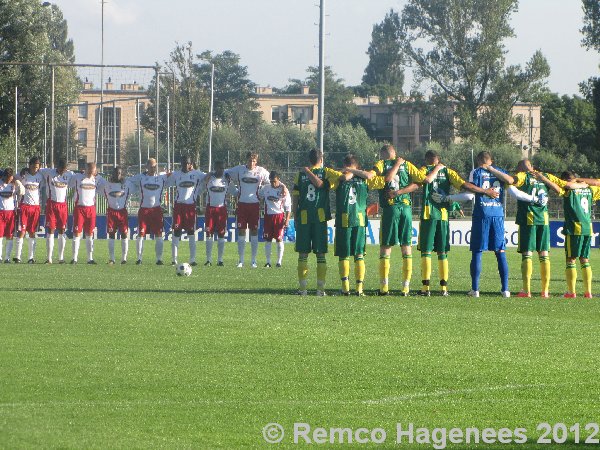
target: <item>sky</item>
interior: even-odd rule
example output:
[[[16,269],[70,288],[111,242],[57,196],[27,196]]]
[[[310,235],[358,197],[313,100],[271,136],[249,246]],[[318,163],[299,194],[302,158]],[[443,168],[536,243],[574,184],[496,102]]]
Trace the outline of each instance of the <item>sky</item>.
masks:
[[[318,0],[108,0],[105,6],[105,63],[151,65],[164,62],[177,43],[192,42],[195,54],[207,49],[216,52],[230,50],[240,55],[242,64],[248,67],[250,79],[261,86],[283,87],[292,78],[305,78],[307,66],[318,65]],[[518,13],[513,15],[512,22],[516,37],[506,42],[508,63],[524,65],[538,48],[548,59],[551,69],[548,85],[551,91],[570,95],[578,93],[578,83],[599,72],[600,54],[581,48],[582,9],[580,0],[521,0]],[[368,61],[367,52],[373,25],[381,21],[390,8],[400,11],[407,0],[326,0],[326,63],[349,85],[359,84]],[[68,22],[70,38],[74,39],[77,63],[101,63],[101,0],[55,0]],[[408,73],[404,91],[409,90],[411,77]]]

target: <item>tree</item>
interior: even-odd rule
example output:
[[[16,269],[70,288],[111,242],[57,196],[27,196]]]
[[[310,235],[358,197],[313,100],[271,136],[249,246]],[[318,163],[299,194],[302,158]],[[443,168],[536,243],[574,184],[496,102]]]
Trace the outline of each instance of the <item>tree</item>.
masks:
[[[400,18],[397,12],[390,10],[382,22],[373,26],[371,42],[368,49],[369,61],[362,79],[364,92],[368,95],[377,95],[381,98],[396,97],[403,95],[404,72],[403,68],[404,60],[399,40],[400,36]]]
[[[448,125],[457,127],[457,134],[464,139],[479,138],[489,145],[496,144],[507,137],[497,131],[508,128],[510,117],[510,109],[517,100],[524,100],[537,94],[549,72],[548,63],[540,52],[536,52],[523,69],[520,65],[505,66],[505,50],[504,41],[514,35],[509,23],[510,17],[517,9],[518,0],[409,0],[402,12],[400,42],[403,51],[415,65],[417,80],[427,80],[433,83],[433,92],[436,102],[441,105],[449,101],[456,102],[455,117]]]
[[[600,52],[600,0],[582,0],[582,4],[584,15],[583,19],[584,25],[582,29],[580,30],[584,36],[582,43],[588,49],[592,49]]]
[[[381,146],[381,144],[370,138],[365,130],[362,126],[354,126],[350,124],[332,125],[324,136],[324,151],[327,163],[337,167],[342,167],[344,156],[348,153],[353,153],[357,158],[362,167],[366,167],[370,168],[373,162],[377,159],[378,151]]]

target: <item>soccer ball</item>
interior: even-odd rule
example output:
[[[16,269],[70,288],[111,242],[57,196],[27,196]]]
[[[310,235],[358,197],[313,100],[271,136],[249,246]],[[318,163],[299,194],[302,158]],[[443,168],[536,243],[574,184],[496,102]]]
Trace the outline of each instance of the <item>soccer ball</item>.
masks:
[[[192,267],[187,263],[179,263],[176,268],[176,272],[177,276],[190,276],[192,272]]]

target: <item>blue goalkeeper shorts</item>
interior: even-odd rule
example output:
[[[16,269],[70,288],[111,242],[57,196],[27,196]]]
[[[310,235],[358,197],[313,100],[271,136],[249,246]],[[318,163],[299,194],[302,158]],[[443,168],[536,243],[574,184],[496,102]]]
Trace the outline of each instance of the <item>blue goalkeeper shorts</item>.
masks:
[[[504,250],[506,245],[504,223],[504,217],[487,217],[483,218],[473,217],[472,222],[470,245],[470,251],[485,251],[487,250],[494,251]]]

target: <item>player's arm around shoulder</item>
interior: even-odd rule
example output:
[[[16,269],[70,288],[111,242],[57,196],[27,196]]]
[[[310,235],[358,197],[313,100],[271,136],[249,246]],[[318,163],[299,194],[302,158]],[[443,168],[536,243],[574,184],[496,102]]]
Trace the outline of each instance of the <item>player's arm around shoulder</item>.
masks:
[[[523,186],[524,185],[527,178],[527,173],[525,172],[517,172],[513,177],[514,181],[512,184],[514,187],[519,188]]]
[[[384,189],[386,185],[385,178],[382,176],[373,176],[373,177],[366,179],[367,188],[371,190],[379,190]]]
[[[600,186],[589,186],[592,192],[593,201],[595,202],[600,200]]]

